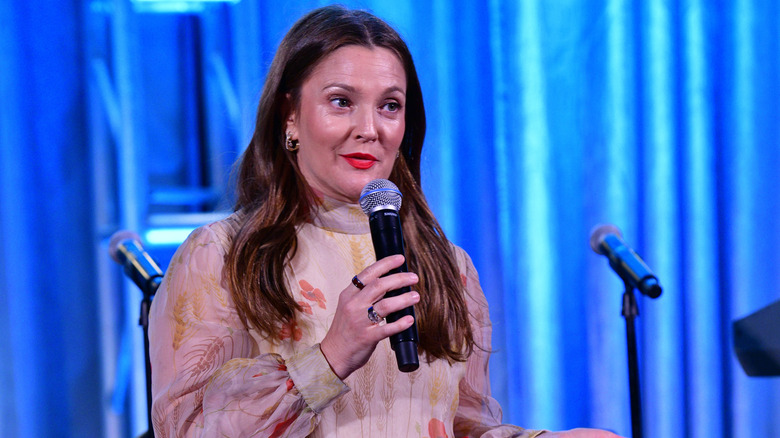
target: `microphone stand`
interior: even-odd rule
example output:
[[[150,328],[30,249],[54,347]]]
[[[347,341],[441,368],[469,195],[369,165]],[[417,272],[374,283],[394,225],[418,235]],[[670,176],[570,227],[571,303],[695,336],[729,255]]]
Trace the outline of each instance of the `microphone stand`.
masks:
[[[146,386],[147,410],[148,430],[138,438],[154,438],[154,433],[151,416],[152,402],[151,377],[150,346],[148,331],[149,313],[151,303],[154,295],[162,280],[161,276],[155,276],[148,280],[146,287],[142,288],[143,296],[140,306],[139,324],[143,329],[143,333],[145,356]]]
[[[632,428],[632,438],[643,438],[643,430],[641,400],[637,346],[635,320],[639,313],[636,299],[633,288],[628,281],[624,281],[625,289],[622,300],[622,314],[626,321],[626,327],[628,358],[628,366],[630,397],[630,404]]]

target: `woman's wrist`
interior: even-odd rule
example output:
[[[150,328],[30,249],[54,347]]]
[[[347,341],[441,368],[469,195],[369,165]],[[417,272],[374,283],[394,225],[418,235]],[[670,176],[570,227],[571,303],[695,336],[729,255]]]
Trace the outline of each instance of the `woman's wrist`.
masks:
[[[334,353],[330,350],[329,343],[327,346],[327,339],[323,339],[323,340],[319,345],[320,350],[322,354],[332,371],[339,379],[343,381],[349,374],[339,366],[338,362],[334,360],[337,355],[331,354]]]

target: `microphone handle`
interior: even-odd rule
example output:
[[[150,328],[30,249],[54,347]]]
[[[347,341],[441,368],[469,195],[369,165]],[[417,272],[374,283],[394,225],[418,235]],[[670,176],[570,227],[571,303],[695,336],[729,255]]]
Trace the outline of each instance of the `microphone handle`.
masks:
[[[162,280],[163,273],[156,263],[144,249],[142,245],[136,240],[128,240],[119,244],[117,248],[117,254],[124,267],[125,274],[146,294],[154,295]]]
[[[377,260],[396,254],[405,255],[400,218],[397,211],[393,209],[383,209],[370,213],[369,220],[372,238]],[[413,325],[400,333],[390,336],[391,346],[395,352],[399,370],[403,372],[410,372],[416,370],[419,366],[419,360],[417,348],[419,340],[416,319]],[[385,317],[390,324],[407,315],[415,317],[414,308],[410,306],[399,311],[391,313]],[[410,286],[386,292],[385,297],[393,297],[411,291]],[[403,265],[390,271],[386,275],[403,272],[409,272],[405,261]]]
[[[609,234],[604,239],[602,245],[609,260],[609,264],[616,273],[633,287],[637,289],[643,294],[652,298],[656,298],[661,295],[662,290],[657,279],[650,269],[640,257],[617,236],[613,234]]]

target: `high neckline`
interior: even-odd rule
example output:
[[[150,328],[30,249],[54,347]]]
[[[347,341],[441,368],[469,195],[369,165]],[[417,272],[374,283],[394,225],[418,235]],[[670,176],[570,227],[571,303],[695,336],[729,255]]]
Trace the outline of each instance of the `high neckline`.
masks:
[[[358,204],[347,203],[342,201],[338,201],[331,198],[324,198],[319,200],[312,222],[313,225],[326,230],[346,234],[366,234],[370,232],[368,219]]]

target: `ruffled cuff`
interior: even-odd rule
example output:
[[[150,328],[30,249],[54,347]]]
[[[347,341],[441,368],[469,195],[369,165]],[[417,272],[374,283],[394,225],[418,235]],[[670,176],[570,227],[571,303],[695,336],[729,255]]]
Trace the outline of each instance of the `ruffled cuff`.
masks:
[[[544,430],[537,430],[525,429],[515,426],[503,425],[493,429],[481,435],[480,438],[502,438],[506,437],[517,438],[533,438],[538,437],[548,431]]]
[[[286,366],[294,385],[314,413],[318,414],[350,389],[333,371],[320,349],[319,344],[315,345],[287,359]]]

